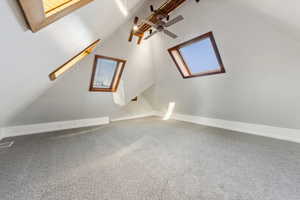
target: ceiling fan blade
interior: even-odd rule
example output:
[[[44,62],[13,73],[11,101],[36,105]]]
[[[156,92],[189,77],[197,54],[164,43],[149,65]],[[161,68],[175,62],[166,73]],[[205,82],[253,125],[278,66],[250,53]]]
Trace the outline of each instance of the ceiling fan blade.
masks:
[[[157,31],[153,31],[151,34],[144,38],[144,40],[147,40],[148,39],[157,33],[159,32]]]
[[[173,19],[169,21],[165,24],[165,27],[168,27],[184,19],[185,18],[181,15],[178,16]]]
[[[165,26],[166,24],[167,23],[161,20],[158,20],[156,24],[157,25]]]
[[[173,38],[174,39],[178,37],[177,35],[169,31],[164,29],[163,32],[167,35]]]

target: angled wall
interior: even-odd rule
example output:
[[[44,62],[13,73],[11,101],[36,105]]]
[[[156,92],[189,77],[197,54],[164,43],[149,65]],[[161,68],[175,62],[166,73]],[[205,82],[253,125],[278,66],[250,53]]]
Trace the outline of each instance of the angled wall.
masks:
[[[24,18],[16,0],[4,0],[0,2],[0,11],[2,15],[0,22],[3,28],[0,40],[1,45],[0,76],[0,91],[1,95],[0,106],[1,113],[0,118],[0,127],[19,124],[39,122],[53,120],[56,116],[58,120],[63,119],[79,117],[74,113],[79,111],[75,111],[71,105],[82,106],[84,110],[86,104],[93,105],[102,100],[95,99],[90,103],[85,103],[89,97],[83,96],[84,100],[73,99],[65,96],[52,96],[61,93],[55,91],[60,91],[66,94],[64,88],[67,89],[73,85],[79,86],[78,92],[68,91],[74,96],[78,95],[80,91],[85,91],[87,85],[73,82],[71,77],[66,79],[66,84],[59,83],[64,80],[51,82],[48,77],[49,73],[78,53],[95,40],[99,38],[105,40],[123,24],[130,16],[129,9],[127,15],[120,10],[116,1],[109,0],[95,1],[52,24],[35,34],[28,30]],[[141,5],[143,1],[134,0],[128,3],[128,7],[132,12]],[[86,81],[90,69],[83,69],[87,76],[81,79],[79,73],[76,68],[71,74],[78,78],[82,81]],[[81,65],[91,67],[92,55],[90,58],[82,62]],[[63,109],[73,113],[69,115],[56,112]],[[90,109],[92,113],[95,109]],[[107,99],[111,97],[103,97]]]
[[[13,118],[8,123],[9,126],[41,123],[57,121],[63,121],[90,118],[95,118],[109,116],[112,114],[116,117],[119,110],[127,110],[129,115],[147,111],[151,111],[150,106],[145,99],[142,104],[137,103],[132,105],[128,108],[124,108],[114,103],[113,93],[107,92],[89,92],[89,86],[95,54],[119,58],[127,60],[121,80],[122,87],[118,87],[124,89],[125,98],[125,102],[129,103],[132,98],[140,94],[146,89],[150,87],[154,84],[154,76],[151,52],[150,43],[138,46],[134,43],[130,43],[127,41],[130,29],[132,25],[131,21],[124,24],[113,33],[110,37],[103,41],[95,51],[80,62],[72,69],[64,74],[54,82],[52,87],[45,91],[42,95],[21,111]],[[120,111],[123,117],[124,112]]]
[[[299,89],[300,81],[299,77],[300,71],[299,62],[300,43],[299,37],[294,37],[296,32],[291,32],[286,26],[282,25],[282,21],[269,16],[252,6],[238,3],[238,1],[203,0],[198,4],[189,1],[174,13],[171,17],[181,14],[185,17],[185,21],[178,23],[169,29],[180,36],[175,40],[169,38],[162,34],[158,34],[150,40],[153,45],[154,63],[156,74],[156,86],[147,92],[147,96],[156,110],[165,111],[170,101],[174,101],[176,105],[175,113],[184,114],[235,121],[298,129],[300,128],[300,121],[298,115],[300,111],[300,96]],[[227,72],[223,74],[189,79],[183,79],[168,53],[167,49],[180,43],[205,33],[209,31],[213,31],[219,50]]]

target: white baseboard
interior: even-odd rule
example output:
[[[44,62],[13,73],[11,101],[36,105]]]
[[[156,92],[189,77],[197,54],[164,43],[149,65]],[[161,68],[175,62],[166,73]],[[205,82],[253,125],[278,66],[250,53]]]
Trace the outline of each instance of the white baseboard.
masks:
[[[104,117],[100,118],[83,119],[79,120],[64,121],[45,123],[26,125],[19,126],[7,127],[2,128],[2,138],[9,137],[10,137],[33,134],[42,133],[61,130],[69,129],[78,128],[108,124],[109,122],[109,118],[107,117]],[[0,131],[0,135],[1,137],[1,133]]]
[[[270,126],[258,124],[246,123],[242,122],[225,120],[219,119],[196,116],[180,114],[172,114],[171,119],[199,124],[203,125],[231,130],[239,132],[244,133],[262,136],[288,141],[300,143],[300,129],[293,129],[277,127]],[[156,116],[163,116],[163,113],[158,112],[154,112]]]
[[[134,119],[143,118],[147,117],[156,116],[157,113],[155,112],[150,112],[148,113],[135,115],[122,117],[116,118],[111,118],[110,121],[112,122],[126,120],[130,120]]]
[[[258,124],[246,123],[242,122],[225,120],[219,119],[188,115],[180,114],[172,114],[171,119],[193,123],[208,126],[226,129],[244,133],[268,137],[283,140],[300,143],[300,129],[293,129],[277,127],[270,126]],[[46,123],[29,125],[9,127],[0,128],[0,140],[6,137],[10,137],[24,135],[32,134],[55,131],[68,129],[77,128],[107,124],[111,121],[113,122],[115,121],[128,120],[148,117],[155,116],[163,117],[163,113],[156,111],[149,112],[149,113],[116,118],[109,119],[108,117],[88,119],[77,120],[57,122]]]

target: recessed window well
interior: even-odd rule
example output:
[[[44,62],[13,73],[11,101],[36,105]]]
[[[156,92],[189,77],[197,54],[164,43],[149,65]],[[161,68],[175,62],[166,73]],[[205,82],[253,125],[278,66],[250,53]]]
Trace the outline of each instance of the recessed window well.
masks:
[[[126,63],[126,61],[121,59],[108,57],[104,56],[96,55],[95,57],[93,70],[90,85],[90,91],[99,92],[114,92],[117,90],[124,67]]]
[[[93,1],[95,0],[18,0],[20,3],[22,9],[26,18],[28,24],[30,28],[34,33],[54,22],[67,15],[80,8]]]
[[[225,69],[222,62],[215,40],[212,31],[205,34],[173,47],[168,50],[172,58],[181,74],[184,78],[189,78],[208,75],[216,74],[221,73],[225,73]]]
[[[56,11],[61,10],[69,6],[74,3],[79,2],[79,0],[43,0],[43,3],[44,11],[46,15],[52,12],[58,12]]]
[[[56,79],[70,69],[75,66],[76,62],[77,63],[88,55],[96,48],[100,41],[100,39],[98,39],[87,47],[82,51],[68,61],[64,64],[51,73],[49,74],[50,80],[54,81]]]

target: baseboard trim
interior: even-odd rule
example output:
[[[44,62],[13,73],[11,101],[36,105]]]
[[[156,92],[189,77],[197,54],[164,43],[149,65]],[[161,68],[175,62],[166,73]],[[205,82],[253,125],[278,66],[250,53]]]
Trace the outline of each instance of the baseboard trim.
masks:
[[[78,120],[64,121],[45,123],[26,125],[18,126],[6,127],[2,128],[2,138],[11,137],[17,136],[34,134],[41,133],[56,131],[69,129],[78,128],[108,124],[109,122],[109,118],[107,117],[101,117],[103,118],[98,118],[82,119]],[[1,131],[0,133],[0,138],[1,136]]]
[[[231,130],[239,132],[267,137],[293,142],[300,143],[300,129],[293,129],[277,127],[270,126],[258,124],[246,123],[242,122],[225,120],[219,119],[196,116],[180,114],[172,114],[171,119],[193,123],[208,126]],[[163,113],[159,112],[155,112],[155,115],[158,116],[162,117]]]
[[[111,118],[110,121],[113,122],[126,120],[130,120],[134,119],[143,118],[149,117],[156,116],[157,113],[155,112],[150,112],[148,113],[135,115],[123,117],[117,118]]]
[[[270,126],[265,125],[248,123],[218,119],[213,118],[209,118],[198,116],[179,114],[172,114],[171,119],[193,123],[197,124],[225,129],[235,131],[242,133],[250,134],[272,138],[299,143],[300,143],[300,129],[293,129]],[[129,120],[148,117],[154,116],[163,117],[164,115],[162,112],[154,111],[149,113],[109,119],[109,117],[75,120],[36,124],[19,126],[10,127],[6,127],[0,128],[0,141],[4,138],[25,135],[41,133],[61,130],[101,125],[107,124],[111,121],[112,122],[125,120]]]

